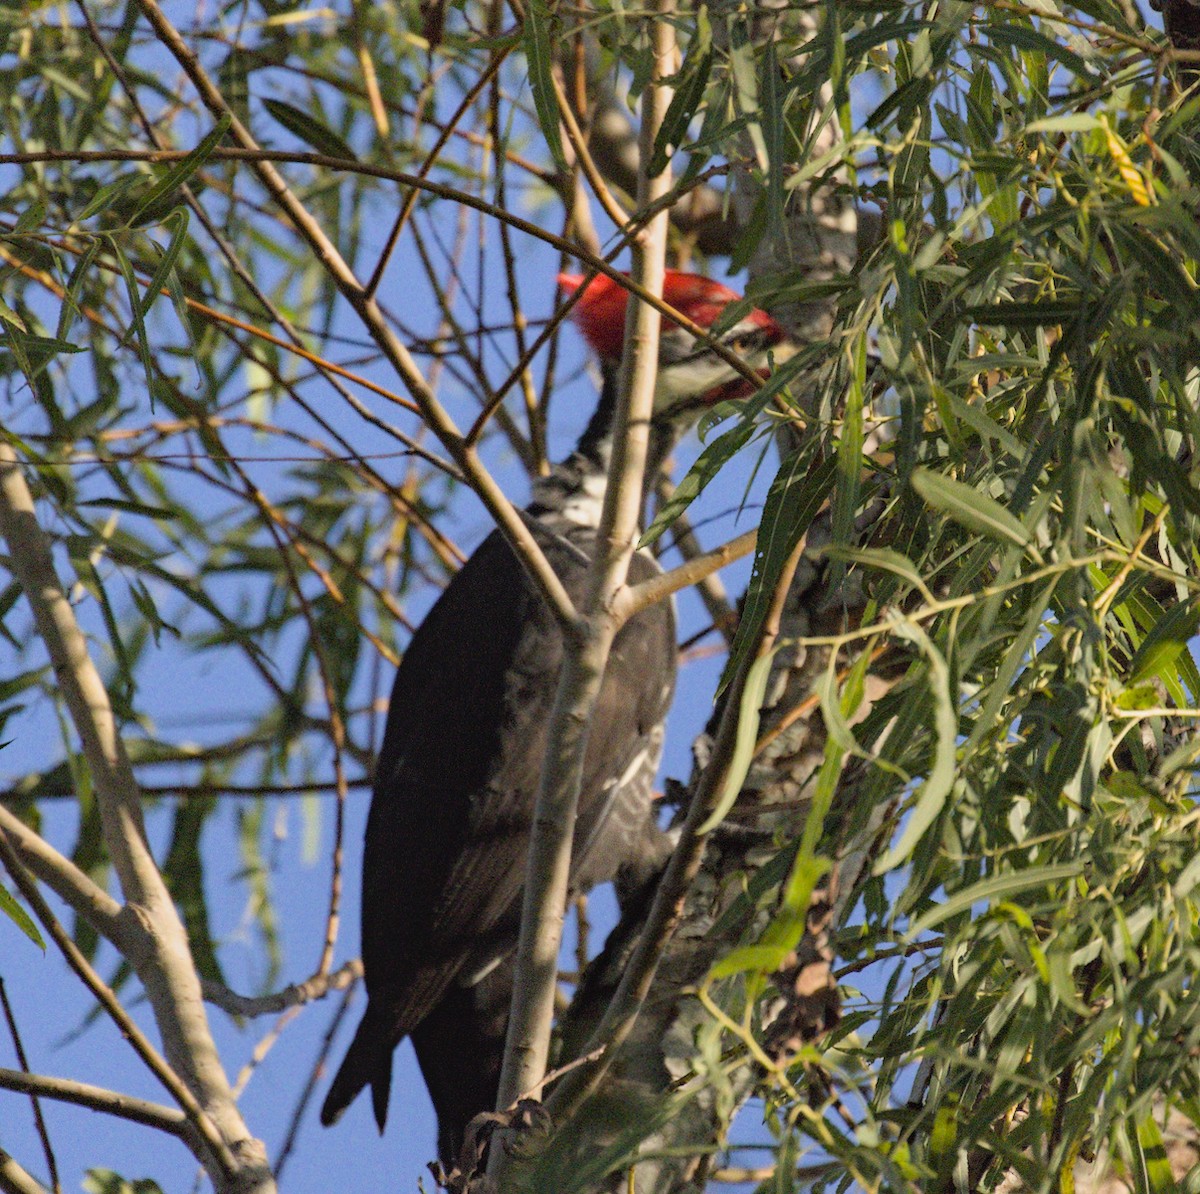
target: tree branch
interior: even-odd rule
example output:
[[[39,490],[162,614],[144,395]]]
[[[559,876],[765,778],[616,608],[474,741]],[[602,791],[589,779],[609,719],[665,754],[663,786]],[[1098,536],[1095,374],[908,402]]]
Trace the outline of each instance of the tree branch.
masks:
[[[613,605],[613,614],[619,624],[623,624],[638,613],[684,588],[697,584],[717,571],[754,550],[758,533],[756,529],[745,533],[717,548],[688,560],[670,571],[661,573],[633,586],[627,586],[617,596]]]
[[[94,970],[63,928],[39,892],[34,880],[21,864],[4,831],[0,829],[0,860],[29,905],[72,969],[97,1000],[141,1059],[180,1105],[193,1123],[201,1145],[197,1155],[204,1164],[214,1157],[227,1178],[237,1172],[237,1161],[222,1139],[215,1125],[187,1088],[129,1016],[112,991]]]
[[[361,959],[355,959],[332,971],[315,974],[303,982],[290,985],[277,992],[257,997],[241,995],[219,984],[206,980],[201,981],[205,1000],[232,1015],[250,1018],[278,1013],[323,998],[331,992],[346,989],[363,976]]]
[[[78,1081],[0,1068],[0,1088],[76,1105],[160,1130],[187,1142],[194,1150],[199,1144],[189,1117],[181,1110]]]
[[[610,607],[624,584],[635,548],[658,364],[660,313],[655,307],[630,302],[627,311],[625,349],[614,428],[614,446],[594,557],[588,577],[584,632],[578,642],[568,644],[557,691],[535,811],[525,885],[513,997],[497,1104],[501,1111],[526,1094],[539,1095],[547,1064],[564,910],[568,893],[572,844],[588,730],[617,626]],[[669,21],[675,0],[658,0],[650,29],[655,63],[642,100],[643,164],[638,206],[644,209],[671,190],[669,170],[651,179],[647,173],[654,142],[672,93],[660,81],[673,71],[674,28]],[[660,295],[664,278],[667,223],[665,211],[649,221],[633,255],[633,276],[640,288]],[[504,1149],[492,1149],[490,1164],[495,1176],[505,1164]]]
[[[147,1064],[195,1122],[209,1149],[204,1161],[215,1164],[214,1181],[233,1183],[233,1178],[257,1188],[265,1170],[265,1149],[250,1137],[238,1111],[207,1024],[187,936],[144,836],[137,784],[102,680],[88,652],[87,644],[56,571],[48,539],[37,522],[33,498],[11,445],[0,441],[0,533],[8,544],[10,567],[29,603],[81,742],[95,791],[105,843],[129,905],[121,913],[129,927],[126,955],[144,985],[174,1070],[159,1056],[56,921],[2,830],[0,847],[6,866],[74,969],[119,1024]],[[234,1158],[230,1145],[242,1150],[242,1161]]]
[[[6,1152],[0,1147],[0,1190],[5,1194],[47,1194],[46,1188],[37,1181]]]
[[[694,791],[675,850],[660,881],[635,950],[613,998],[584,1051],[599,1052],[597,1061],[568,1075],[553,1091],[546,1106],[559,1122],[570,1115],[599,1086],[622,1043],[628,1038],[651,988],[664,947],[680,921],[688,891],[700,865],[707,834],[701,832],[720,802],[731,763],[742,713],[742,698],[752,666],[773,651],[784,604],[806,542],[801,538],[780,574],[755,655],[747,654],[726,696],[711,757]]]

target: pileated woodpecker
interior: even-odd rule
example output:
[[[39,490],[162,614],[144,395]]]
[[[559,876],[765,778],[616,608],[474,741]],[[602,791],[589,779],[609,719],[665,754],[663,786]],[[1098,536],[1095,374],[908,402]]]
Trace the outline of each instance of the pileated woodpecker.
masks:
[[[563,651],[561,632],[506,540],[494,530],[445,589],[409,644],[395,679],[366,831],[362,891],[362,951],[368,1009],[322,1107],[321,1122],[331,1125],[365,1085],[371,1084],[375,1117],[381,1132],[387,1115],[393,1049],[411,1033],[439,1116],[439,1154],[448,1166],[470,1118],[494,1105],[511,984],[509,957],[515,948],[533,808]],[[635,885],[661,857],[650,797],[675,676],[675,632],[672,605],[663,601],[632,618],[616,635],[589,732],[572,858],[572,886],[577,892],[614,878]],[[600,358],[604,382],[598,405],[574,452],[535,485],[528,513],[537,525],[539,543],[573,601],[581,601],[607,481],[628,294],[615,281],[598,275],[579,298],[572,316]],[[648,485],[684,429],[718,398],[743,396],[751,389],[720,357],[673,323],[664,320],[647,475]],[[738,294],[702,276],[667,271],[665,300],[706,329]],[[783,347],[784,332],[765,312],[754,308],[722,337],[752,367],[765,371],[768,349]],[[631,584],[650,578],[659,566],[640,551],[629,566]],[[582,279],[563,275],[559,285],[574,292]]]

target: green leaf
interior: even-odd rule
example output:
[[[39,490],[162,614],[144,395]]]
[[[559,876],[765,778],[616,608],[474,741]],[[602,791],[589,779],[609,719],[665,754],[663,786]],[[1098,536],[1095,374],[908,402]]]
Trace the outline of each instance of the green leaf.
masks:
[[[686,510],[726,463],[748,442],[756,427],[750,419],[740,419],[737,425],[722,434],[706,446],[669,498],[659,509],[654,519],[641,537],[639,547],[644,548],[654,543],[682,512]]]
[[[756,545],[755,560],[736,634],[718,691],[722,690],[735,673],[745,653],[756,650],[762,626],[781,574],[795,546],[805,534],[833,487],[837,474],[837,458],[826,459],[813,467],[818,442],[813,437],[783,463],[768,493]]]
[[[228,114],[223,114],[214,127],[188,155],[174,165],[141,196],[128,222],[129,227],[136,225],[150,209],[171,195],[201,168],[224,137],[230,126],[231,120]]]
[[[93,264],[102,246],[102,240],[93,238],[77,261],[69,277],[65,290],[56,333],[58,339],[63,339],[69,332],[76,316],[80,313],[79,298],[86,275]]]
[[[755,661],[748,673],[739,708],[739,717],[734,749],[722,790],[713,811],[697,831],[700,836],[709,833],[723,820],[735,803],[753,760],[760,721],[760,713],[774,655],[770,653]]]
[[[88,219],[110,208],[132,188],[142,183],[143,177],[134,173],[121,177],[99,188],[93,197],[76,218],[80,222]]]
[[[945,902],[927,912],[912,923],[904,936],[905,940],[912,941],[944,921],[971,910],[975,904],[984,904],[1029,890],[1053,885],[1075,877],[1084,871],[1084,860],[1075,860],[1070,862],[1003,873],[978,882],[958,892]]]
[[[526,7],[523,29],[523,39],[528,68],[530,86],[539,125],[557,169],[564,175],[568,169],[561,141],[558,106],[553,81],[553,52],[551,30],[551,15],[544,0],[529,0]]]
[[[1023,547],[1030,544],[1033,536],[1022,523],[995,499],[968,485],[923,467],[914,470],[911,479],[912,487],[927,504],[943,512],[968,529],[981,533],[992,539],[1009,542]]]
[[[1130,1142],[1134,1148],[1134,1155],[1141,1167],[1146,1189],[1153,1194],[1173,1194],[1181,1188],[1175,1180],[1165,1142],[1151,1110],[1147,1109],[1136,1121]]]
[[[680,78],[657,134],[649,168],[649,177],[657,177],[665,169],[672,151],[682,144],[687,135],[688,126],[698,111],[706,90],[713,63],[714,56],[711,49],[702,50],[697,46],[692,46],[680,72]]]
[[[967,306],[960,310],[960,319],[988,326],[996,326],[1008,328],[1037,327],[1053,327],[1076,323],[1085,309],[1079,300],[1071,301],[1003,302],[992,304]]]
[[[272,117],[295,136],[319,154],[324,156],[352,161],[358,160],[352,148],[335,132],[314,116],[293,105],[278,99],[264,98],[263,103]]]
[[[133,268],[118,240],[112,236],[105,236],[104,240],[116,259],[127,290],[131,311],[132,327],[125,337],[126,343],[131,333],[134,338],[145,375],[148,395],[153,408],[153,394],[154,366],[143,316],[142,297],[139,292]]]
[[[173,228],[169,242],[146,288],[141,307],[143,319],[166,286],[166,281],[174,269],[185,239],[189,222],[188,211],[184,208],[176,208],[163,221],[163,227]]]
[[[958,727],[955,696],[951,691],[950,673],[944,658],[927,634],[914,622],[897,618],[892,625],[893,635],[908,639],[917,645],[926,659],[928,683],[933,705],[934,755],[927,777],[917,791],[914,804],[900,837],[875,865],[873,873],[879,876],[904,862],[942,811],[954,785]]]
[[[46,945],[36,925],[23,908],[4,887],[0,884],[0,911],[7,915],[28,938],[45,952]]]
[[[1143,640],[1131,662],[1128,686],[1132,688],[1156,676],[1161,678],[1172,666],[1187,646],[1188,641],[1196,635],[1200,614],[1200,605],[1195,600],[1177,604],[1155,623]]]

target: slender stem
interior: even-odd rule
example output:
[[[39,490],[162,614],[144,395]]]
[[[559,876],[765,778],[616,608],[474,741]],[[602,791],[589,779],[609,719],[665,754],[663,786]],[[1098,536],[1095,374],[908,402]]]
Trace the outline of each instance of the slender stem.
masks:
[[[746,656],[727,693],[709,762],[698,781],[674,851],[661,880],[636,948],[606,1012],[587,1045],[585,1052],[601,1051],[597,1062],[572,1072],[553,1091],[546,1105],[557,1121],[568,1118],[599,1085],[623,1043],[631,1033],[653,983],[662,954],[681,919],[688,890],[700,866],[706,838],[700,831],[718,804],[733,754],[741,711],[741,699],[752,665],[773,649],[777,637],[782,609],[806,541],[801,539],[778,578],[757,651]]]
[[[615,420],[613,455],[584,607],[584,631],[578,643],[568,644],[551,721],[530,846],[512,1005],[498,1099],[501,1111],[526,1094],[539,1095],[546,1069],[564,911],[568,895],[571,850],[589,725],[618,623],[610,610],[623,586],[635,547],[657,371],[660,314],[656,307],[630,302],[627,315],[625,352]],[[646,166],[671,93],[660,81],[670,72],[674,53],[673,0],[659,0],[648,24],[656,61],[642,101],[643,150],[638,202],[645,208],[670,189],[669,173],[649,179]],[[650,222],[634,252],[633,273],[639,289],[662,292],[668,219],[663,212]],[[490,1153],[494,1177],[506,1163],[503,1148]]]
[[[347,989],[362,977],[362,960],[354,959],[335,970],[323,973],[318,972],[303,982],[292,984],[276,992],[259,996],[244,996],[214,982],[204,980],[203,991],[205,1000],[232,1015],[245,1018],[253,1018],[264,1015],[277,1014],[322,998],[332,992]]]
[[[53,1191],[57,1194],[62,1194],[56,1159],[42,1112],[40,1100],[36,1092],[30,1091],[30,1098],[37,1132],[41,1142]],[[0,976],[0,1002],[22,1073],[26,1075],[30,1075],[30,1069],[17,1023],[8,998],[4,980]]]
[[[754,550],[757,534],[757,529],[746,532],[721,546],[691,559],[667,572],[660,573],[634,586],[625,587],[615,600],[613,612],[620,625],[646,608],[685,588],[694,585],[731,563],[744,557]]]

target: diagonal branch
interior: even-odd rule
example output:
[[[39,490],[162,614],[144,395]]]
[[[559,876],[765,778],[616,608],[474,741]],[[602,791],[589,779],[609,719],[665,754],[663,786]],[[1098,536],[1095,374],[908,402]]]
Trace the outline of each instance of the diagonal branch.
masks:
[[[6,866],[80,977],[131,1038],[142,1042],[137,1051],[195,1122],[219,1168],[214,1177],[230,1181],[233,1174],[255,1175],[265,1166],[265,1150],[251,1138],[236,1106],[209,1029],[185,930],[144,836],[140,806],[140,795],[108,695],[55,568],[49,541],[37,521],[33,498],[11,444],[0,442],[0,532],[9,547],[9,566],[29,602],[76,730],[95,790],[104,839],[128,905],[123,914],[131,927],[126,956],[146,988],[171,1066],[161,1059],[60,927],[2,831],[0,845]],[[243,1162],[233,1158],[231,1144],[242,1150]]]
[[[252,165],[262,184],[276,202],[352,308],[420,408],[424,420],[466,476],[537,585],[552,612],[569,635],[574,633],[577,617],[572,601],[519,515],[463,436],[428,384],[409,351],[391,329],[375,299],[361,283],[314,216],[292,192],[281,174],[270,161],[259,155]],[[259,154],[259,146],[155,0],[137,0],[160,41],[177,60],[211,113],[229,121],[231,135],[243,149]]]
[[[663,950],[681,920],[686,896],[700,865],[707,834],[702,831],[719,805],[731,765],[741,714],[742,697],[752,668],[773,651],[784,604],[806,542],[802,538],[780,574],[756,653],[746,656],[727,694],[709,763],[697,784],[674,851],[658,887],[635,950],[612,999],[585,1052],[599,1052],[596,1062],[572,1072],[556,1087],[547,1104],[556,1121],[562,1122],[598,1087],[619,1048],[629,1036],[649,994]]]
[[[112,1019],[139,1057],[177,1101],[193,1124],[202,1146],[197,1154],[205,1161],[210,1153],[217,1161],[227,1178],[236,1173],[238,1164],[231,1151],[221,1138],[216,1127],[192,1094],[141,1031],[65,931],[39,892],[35,882],[22,865],[4,832],[0,829],[0,860],[47,933],[54,941],[72,969]]]
[[[77,1081],[0,1068],[0,1088],[73,1104],[157,1129],[195,1145],[194,1130],[187,1114],[175,1108],[154,1103],[108,1089]]]

